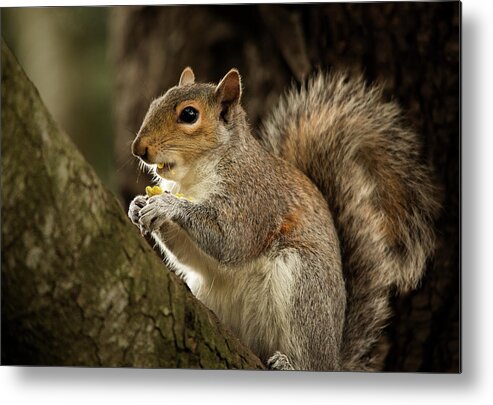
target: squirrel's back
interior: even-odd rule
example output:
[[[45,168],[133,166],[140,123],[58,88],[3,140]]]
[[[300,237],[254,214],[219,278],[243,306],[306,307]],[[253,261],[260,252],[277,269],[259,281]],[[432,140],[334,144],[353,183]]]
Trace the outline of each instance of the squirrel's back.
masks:
[[[421,149],[417,135],[403,124],[399,107],[394,102],[384,102],[380,86],[366,86],[362,76],[353,77],[345,71],[330,74],[318,73],[299,89],[292,89],[282,97],[274,111],[264,124],[261,139],[268,150],[294,164],[314,182],[326,199],[333,215],[340,240],[347,294],[347,305],[341,365],[347,370],[375,370],[381,368],[386,352],[381,333],[390,314],[389,297],[391,287],[395,286],[400,292],[415,288],[423,273],[426,261],[434,249],[434,236],[432,224],[439,207],[428,169],[421,161]]]

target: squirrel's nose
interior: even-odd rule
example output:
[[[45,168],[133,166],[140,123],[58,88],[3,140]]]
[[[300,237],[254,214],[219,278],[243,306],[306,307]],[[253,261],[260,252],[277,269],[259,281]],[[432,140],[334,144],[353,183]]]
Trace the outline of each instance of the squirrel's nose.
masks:
[[[132,151],[133,155],[140,158],[145,161],[149,160],[148,159],[148,144],[145,139],[146,138],[136,138],[132,144]]]

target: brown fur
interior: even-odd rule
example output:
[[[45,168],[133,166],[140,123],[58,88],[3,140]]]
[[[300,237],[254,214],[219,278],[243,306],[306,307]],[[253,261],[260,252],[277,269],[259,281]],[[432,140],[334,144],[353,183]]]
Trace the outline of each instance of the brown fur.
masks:
[[[287,214],[284,218],[281,224],[280,229],[279,231],[281,235],[286,235],[292,232],[296,227],[300,226],[300,214],[299,210],[298,210],[290,212],[288,215]]]
[[[147,163],[156,164],[166,160],[166,151],[170,149],[179,150],[183,161],[189,162],[194,161],[216,145],[217,121],[216,117],[219,113],[219,107],[212,104],[205,96],[182,100],[178,96],[172,103],[164,105],[161,99],[155,100],[151,105],[137,137],[134,141],[132,147],[134,154],[141,156],[144,149],[148,148]],[[182,110],[190,105],[199,111],[199,120],[194,124],[189,126],[177,121]]]
[[[343,368],[351,370],[381,370],[385,356],[385,344],[379,344],[382,339],[381,332],[390,314],[388,298],[392,284],[402,291],[414,288],[423,274],[426,260],[432,252],[434,239],[432,224],[438,209],[435,191],[431,183],[429,169],[420,163],[418,137],[403,125],[398,106],[394,103],[387,103],[382,100],[380,86],[367,87],[361,77],[350,77],[346,72],[337,72],[330,75],[318,74],[300,89],[294,89],[285,95],[265,124],[262,139],[267,149],[292,163],[305,173],[323,193],[333,214],[342,246],[344,271],[348,296],[343,353]]]

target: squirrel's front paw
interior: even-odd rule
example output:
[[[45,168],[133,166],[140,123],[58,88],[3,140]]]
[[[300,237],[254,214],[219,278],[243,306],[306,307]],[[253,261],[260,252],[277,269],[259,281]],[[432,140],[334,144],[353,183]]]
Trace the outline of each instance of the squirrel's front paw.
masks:
[[[140,220],[140,212],[147,202],[147,197],[142,195],[139,195],[134,198],[131,202],[129,206],[128,212],[128,216],[134,224],[140,227],[139,218]]]
[[[160,195],[151,197],[147,200],[147,204],[143,207],[139,213],[140,216],[139,223],[143,230],[150,232],[160,229],[166,221],[172,219],[177,211],[177,205],[178,201],[176,197],[168,193],[165,193]]]

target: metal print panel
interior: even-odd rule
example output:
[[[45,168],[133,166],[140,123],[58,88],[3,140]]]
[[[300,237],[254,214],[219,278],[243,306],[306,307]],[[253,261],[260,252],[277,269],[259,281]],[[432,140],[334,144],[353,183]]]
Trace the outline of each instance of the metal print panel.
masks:
[[[460,2],[322,4],[15,9],[2,9],[2,365],[341,371],[460,372],[459,120]]]

